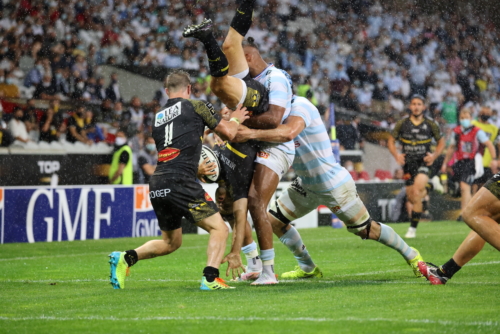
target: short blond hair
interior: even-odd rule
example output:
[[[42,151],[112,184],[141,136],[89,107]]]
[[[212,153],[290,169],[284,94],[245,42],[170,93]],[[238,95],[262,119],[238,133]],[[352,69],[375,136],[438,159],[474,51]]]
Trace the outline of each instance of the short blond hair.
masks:
[[[169,74],[165,80],[165,88],[166,88],[171,92],[176,92],[180,90],[185,88],[191,84],[191,80],[190,75],[186,71],[180,70],[176,70]]]
[[[465,114],[469,115],[470,118],[472,118],[472,113],[470,109],[465,107],[460,110],[459,116],[465,115]]]

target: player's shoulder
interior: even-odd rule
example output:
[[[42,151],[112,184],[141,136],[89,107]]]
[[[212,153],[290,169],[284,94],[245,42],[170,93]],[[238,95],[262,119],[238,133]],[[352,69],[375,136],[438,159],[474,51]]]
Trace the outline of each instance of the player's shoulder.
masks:
[[[187,99],[186,101],[191,104],[197,113],[199,113],[203,111],[208,111],[212,114],[215,115],[215,110],[212,104],[209,102],[205,100],[199,100],[191,99]]]
[[[411,122],[409,118],[409,116],[404,116],[404,117],[397,121],[395,125],[396,126],[401,126],[406,123]]]
[[[431,127],[438,127],[439,129],[439,125],[438,122],[434,119],[427,116],[424,116],[424,122],[428,123]]]
[[[307,98],[299,96],[295,96],[295,94],[292,99],[292,110],[295,109],[301,109],[312,110],[317,109]]]

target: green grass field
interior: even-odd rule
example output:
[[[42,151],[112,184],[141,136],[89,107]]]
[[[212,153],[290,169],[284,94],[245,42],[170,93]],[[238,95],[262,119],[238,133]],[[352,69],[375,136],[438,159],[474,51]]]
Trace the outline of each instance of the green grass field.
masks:
[[[234,283],[236,290],[207,292],[199,290],[199,282],[204,265],[207,236],[185,235],[182,248],[169,256],[140,262],[134,267],[124,290],[113,290],[108,282],[109,269],[107,256],[111,251],[134,248],[148,239],[144,238],[50,243],[0,245],[0,333],[205,333],[390,333],[413,332],[466,333],[500,333],[500,254],[489,245],[445,286],[430,286],[427,281],[415,278],[410,268],[398,253],[374,241],[362,241],[344,230],[323,228],[300,230],[314,260],[323,270],[325,277],[319,280],[283,282],[275,286],[254,287],[244,283]],[[410,244],[420,250],[425,260],[440,264],[449,259],[469,231],[465,224],[454,222],[435,222],[420,224],[418,235]],[[295,266],[295,260],[284,246],[275,239],[277,273],[290,270]],[[393,225],[397,233],[404,234],[409,224]]]

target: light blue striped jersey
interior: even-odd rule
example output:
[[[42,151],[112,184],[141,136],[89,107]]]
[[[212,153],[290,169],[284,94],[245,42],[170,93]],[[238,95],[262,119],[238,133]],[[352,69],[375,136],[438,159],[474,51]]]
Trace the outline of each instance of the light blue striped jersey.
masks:
[[[269,104],[276,105],[285,108],[285,112],[282,118],[281,123],[289,116],[291,109],[292,89],[288,80],[281,70],[276,68],[273,64],[269,64],[269,66],[254,79],[258,81],[265,86],[269,94]],[[273,143],[263,143],[263,148],[271,147],[275,147],[283,151],[288,154],[293,155],[295,151],[293,141],[279,144]]]
[[[306,126],[302,132],[298,134],[294,140],[295,150],[295,156],[293,164],[296,173],[302,180],[303,187],[314,192],[327,192],[343,184],[352,178],[348,171],[339,164],[336,161],[332,151],[331,142],[320,115],[316,107],[310,101],[303,97],[294,96],[292,102],[292,107],[290,116],[296,116],[301,117],[304,121]]]

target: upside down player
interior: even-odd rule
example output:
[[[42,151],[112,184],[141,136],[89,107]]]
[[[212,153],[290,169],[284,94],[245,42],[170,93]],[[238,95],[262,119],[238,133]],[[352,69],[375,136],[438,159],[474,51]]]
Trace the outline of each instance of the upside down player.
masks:
[[[230,83],[233,79],[227,75],[227,70],[235,76],[243,78],[243,82],[248,83],[245,78],[255,78],[251,83],[260,82],[269,94],[269,107],[266,112],[255,114],[244,124],[254,128],[274,128],[284,121],[290,112],[292,91],[289,83],[284,74],[272,64],[267,64],[261,56],[257,46],[250,37],[242,44],[244,37],[252,24],[252,16],[255,0],[244,0],[239,6],[233,19],[227,36],[223,45],[223,53],[218,45],[211,31],[211,22],[206,20],[199,25],[187,27],[184,32],[184,37],[194,37],[200,40],[205,46],[209,60],[211,73],[216,81],[211,86],[217,96],[229,106],[234,105],[238,98],[243,99],[245,94],[238,94],[239,83]],[[267,206],[279,183],[280,178],[289,168],[293,160],[294,152],[293,141],[277,145],[268,145],[258,153],[254,175],[248,195],[248,206],[257,232],[263,265],[262,273],[252,285],[274,284],[278,283],[274,273],[274,255],[272,229],[267,216]],[[229,104],[225,102],[231,94],[236,94]]]
[[[294,96],[291,113],[284,123],[275,129],[267,130],[256,130],[247,128],[242,125],[239,129],[236,141],[243,141],[251,139],[273,142],[285,142],[294,138],[296,152],[293,165],[298,177],[288,189],[273,203],[269,212],[269,218],[273,227],[273,231],[294,255],[298,262],[298,267],[293,271],[281,274],[282,278],[299,278],[322,277],[322,272],[313,262],[298,232],[290,223],[316,209],[320,205],[326,205],[344,222],[348,230],[364,239],[372,239],[398,251],[412,268],[415,275],[421,277],[417,265],[422,259],[418,251],[408,246],[398,234],[390,227],[384,224],[373,221],[357,193],[354,181],[348,172],[336,162],[332,152],[330,140],[316,107],[305,98]]]
[[[500,173],[497,173],[490,179],[478,191],[472,198],[462,213],[463,220],[472,230],[459,247],[451,259],[440,267],[435,266],[431,263],[419,262],[419,268],[421,273],[429,280],[432,285],[439,285],[446,284],[449,279],[480,252],[486,241],[500,252]]]
[[[411,217],[411,223],[405,238],[416,238],[416,230],[423,211],[422,201],[426,195],[426,186],[429,180],[430,167],[437,158],[442,152],[445,146],[445,140],[442,136],[438,125],[432,120],[424,116],[425,106],[425,98],[419,95],[413,95],[411,99],[409,108],[411,112],[409,117],[406,117],[397,122],[392,133],[388,141],[388,146],[389,150],[399,164],[403,166],[406,180],[406,192],[408,200],[413,206]],[[401,155],[397,152],[395,141],[397,140],[401,141],[403,147]],[[433,138],[437,141],[437,145],[433,154],[430,150]]]
[[[206,125],[226,140],[234,138],[240,122],[248,118],[246,109],[240,106],[232,113],[230,121],[222,120],[209,103],[204,101],[190,100],[191,90],[189,74],[183,71],[175,71],[166,78],[166,91],[170,98],[164,109],[155,115],[155,122],[152,135],[156,143],[158,154],[158,165],[150,181],[150,197],[162,234],[162,240],[151,240],[138,248],[124,252],[111,252],[110,257],[111,283],[115,289],[124,289],[126,270],[139,260],[148,259],[169,254],[178,249],[182,242],[182,234],[181,221],[183,217],[210,233],[207,253],[207,264],[203,271],[203,275],[200,290],[230,289],[219,276],[219,267],[224,253],[228,231],[212,199],[195,180],[202,143],[200,139]]]

